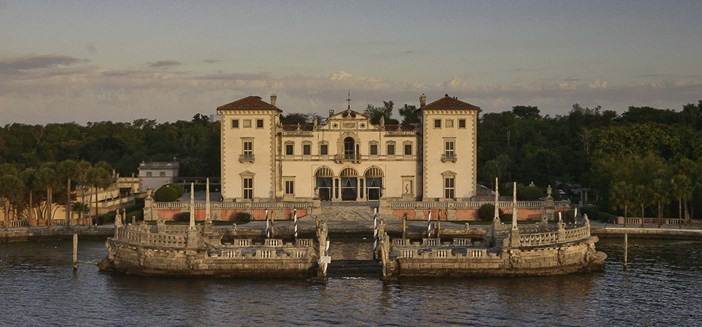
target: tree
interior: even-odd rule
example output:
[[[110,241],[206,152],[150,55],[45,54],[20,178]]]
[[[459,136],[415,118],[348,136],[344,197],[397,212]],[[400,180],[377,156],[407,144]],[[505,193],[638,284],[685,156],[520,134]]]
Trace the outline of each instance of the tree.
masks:
[[[11,209],[16,208],[20,206],[21,197],[24,186],[21,179],[14,174],[4,174],[0,176],[0,198],[5,211],[4,218],[5,216],[5,226],[8,228]]]
[[[539,109],[535,106],[525,106],[522,105],[518,106],[514,106],[512,112],[517,118],[526,119],[537,119],[541,118]]]
[[[57,186],[59,184],[59,180],[56,173],[55,166],[55,162],[48,162],[43,164],[37,172],[37,181],[40,187],[46,189],[45,208],[46,212],[44,216],[47,222],[47,226],[52,224],[52,213],[53,191]]]
[[[280,115],[280,120],[281,124],[286,125],[304,125],[308,123],[308,115],[301,113],[290,113],[286,115],[284,114]]]
[[[624,218],[627,218],[628,212],[629,207],[633,204],[633,200],[634,186],[624,181],[619,181],[614,184],[611,191],[611,195],[612,204],[615,209],[624,209]]]
[[[57,165],[57,174],[60,180],[66,182],[66,200],[65,204],[66,218],[66,223],[68,227],[70,227],[71,213],[71,181],[77,178],[80,173],[80,168],[77,162],[73,160],[69,159],[61,162]]]
[[[683,202],[688,200],[692,194],[692,185],[689,178],[685,175],[681,174],[677,174],[673,176],[670,183],[672,192],[678,201],[679,217],[681,219],[687,219],[687,212],[685,212],[685,216],[683,216]]]
[[[94,187],[95,193],[94,192],[95,200],[95,217],[99,216],[98,215],[98,193],[100,188],[105,189],[110,186],[113,182],[109,164],[103,161],[90,168],[86,174],[87,181],[88,185]]]
[[[398,124],[399,122],[392,118],[392,113],[394,106],[394,101],[383,101],[384,106],[380,107],[376,107],[370,104],[368,104],[364,113],[370,117],[371,123],[376,124],[380,124],[380,119],[382,116],[386,124]]]
[[[86,188],[90,186],[88,179],[88,173],[92,167],[91,163],[83,160],[77,163],[79,170],[76,179],[77,184],[81,186],[81,202],[79,202],[88,208],[90,207],[85,204],[85,198]],[[79,220],[83,220],[83,214],[89,212],[89,210],[79,210]]]
[[[405,104],[404,107],[399,109],[399,113],[402,118],[403,116],[402,125],[408,126],[414,124],[418,124],[420,123],[419,112],[416,107],[417,106]]]

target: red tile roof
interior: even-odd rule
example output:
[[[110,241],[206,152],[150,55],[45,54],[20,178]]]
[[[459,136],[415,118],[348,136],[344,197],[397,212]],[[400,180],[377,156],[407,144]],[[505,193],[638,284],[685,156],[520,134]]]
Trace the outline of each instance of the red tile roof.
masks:
[[[480,111],[480,108],[471,104],[461,101],[456,98],[450,97],[446,94],[445,96],[431,103],[424,106],[419,110],[433,110],[431,109],[438,110],[444,109],[463,110],[476,110]]]
[[[262,98],[258,96],[249,96],[238,100],[218,107],[217,110],[276,110],[282,113],[282,110],[266,102],[262,101]]]

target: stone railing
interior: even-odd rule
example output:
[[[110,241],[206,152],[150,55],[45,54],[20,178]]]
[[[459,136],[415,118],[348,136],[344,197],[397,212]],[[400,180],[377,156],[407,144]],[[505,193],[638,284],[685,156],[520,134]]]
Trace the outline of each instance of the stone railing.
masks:
[[[519,235],[520,246],[530,247],[545,246],[574,242],[586,239],[590,237],[590,226],[588,225],[576,228],[559,230],[551,232],[535,233],[524,233]]]
[[[626,217],[628,218],[621,217],[617,217],[617,223],[621,224],[632,225],[653,224],[657,224],[661,223],[661,224],[684,225],[688,223],[687,219],[674,218],[644,218]]]
[[[448,259],[485,258],[496,258],[498,257],[496,253],[488,253],[487,249],[472,249],[468,248],[465,253],[462,251],[455,251],[451,248],[439,248],[428,251],[424,250],[422,251],[418,248],[398,248],[396,252],[397,254],[397,259],[406,258],[413,258],[424,259],[435,258]]]
[[[399,201],[390,201],[388,202],[391,209],[472,209],[477,209],[486,204],[494,204],[494,201],[460,201],[450,202],[428,201]],[[517,209],[539,209],[547,205],[547,201],[517,201]],[[552,205],[556,208],[570,208],[570,201],[554,201]],[[513,206],[511,201],[498,201],[498,204],[501,209],[509,209]]]
[[[10,227],[28,227],[29,225],[29,221],[27,220],[10,220]]]

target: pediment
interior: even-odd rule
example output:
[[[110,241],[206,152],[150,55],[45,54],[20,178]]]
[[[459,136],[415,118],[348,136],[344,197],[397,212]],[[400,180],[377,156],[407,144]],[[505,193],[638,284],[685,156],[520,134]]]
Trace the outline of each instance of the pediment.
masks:
[[[347,110],[337,113],[329,117],[326,122],[321,128],[323,130],[341,130],[358,129],[362,130],[376,128],[376,126],[371,123],[370,118],[366,114],[357,112],[353,110],[347,109]]]

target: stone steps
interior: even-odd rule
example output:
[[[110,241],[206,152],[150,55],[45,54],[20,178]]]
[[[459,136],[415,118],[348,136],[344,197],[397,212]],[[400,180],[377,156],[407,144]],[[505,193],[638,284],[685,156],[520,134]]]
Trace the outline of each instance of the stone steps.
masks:
[[[373,221],[373,211],[370,207],[366,206],[322,206],[321,211],[320,218],[324,219],[328,221]]]

